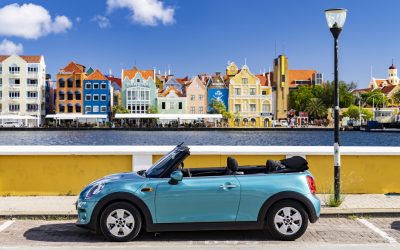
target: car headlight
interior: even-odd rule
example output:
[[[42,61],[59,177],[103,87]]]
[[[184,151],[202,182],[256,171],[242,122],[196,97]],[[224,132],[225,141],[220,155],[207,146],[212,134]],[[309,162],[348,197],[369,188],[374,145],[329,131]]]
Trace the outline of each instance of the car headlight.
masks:
[[[90,189],[86,194],[85,197],[85,199],[89,199],[94,195],[98,194],[104,187],[105,186],[104,183],[99,183],[95,185],[91,188]]]

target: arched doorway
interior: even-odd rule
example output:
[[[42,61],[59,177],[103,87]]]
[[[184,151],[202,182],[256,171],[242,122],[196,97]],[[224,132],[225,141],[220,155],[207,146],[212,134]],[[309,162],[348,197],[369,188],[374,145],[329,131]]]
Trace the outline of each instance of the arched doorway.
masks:
[[[244,118],[242,123],[242,127],[243,126],[247,127],[248,125],[248,119],[246,118]]]
[[[265,118],[264,121],[264,127],[269,127],[269,120],[270,122],[269,118]]]
[[[256,119],[255,118],[251,118],[250,121],[251,126],[254,127],[256,126]]]
[[[234,126],[239,127],[240,125],[240,119],[238,118],[237,117],[234,121]]]

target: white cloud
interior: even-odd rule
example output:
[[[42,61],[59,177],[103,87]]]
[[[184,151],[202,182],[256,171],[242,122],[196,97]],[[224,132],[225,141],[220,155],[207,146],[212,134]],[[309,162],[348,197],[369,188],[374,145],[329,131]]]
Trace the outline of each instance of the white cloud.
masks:
[[[96,22],[98,23],[96,24],[98,24],[100,28],[107,28],[111,26],[111,24],[108,18],[103,16],[98,15],[94,17],[90,20]]]
[[[174,23],[174,16],[175,8],[168,6],[164,6],[163,2],[159,0],[107,0],[107,5],[108,11],[112,11],[119,8],[128,8],[131,12],[131,19],[135,22],[144,25],[155,26],[159,24],[160,22],[165,25]]]
[[[19,55],[23,53],[23,46],[21,43],[17,44],[9,40],[5,39],[3,39],[3,40],[0,44],[0,54],[6,55],[10,55],[15,54]]]
[[[20,5],[16,3],[0,8],[0,35],[5,36],[14,36],[29,39],[36,39],[51,33],[60,33],[65,32],[72,27],[72,22],[65,16],[56,16],[53,20],[48,11],[48,10],[39,5],[31,4],[32,3]]]

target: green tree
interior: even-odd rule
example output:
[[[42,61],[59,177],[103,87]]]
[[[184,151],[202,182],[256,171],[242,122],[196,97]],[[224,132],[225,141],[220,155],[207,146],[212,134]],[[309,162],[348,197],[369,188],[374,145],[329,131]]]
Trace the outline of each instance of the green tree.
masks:
[[[291,91],[289,94],[289,105],[290,109],[293,109],[297,111],[304,111],[307,105],[308,101],[314,97],[312,90],[312,88],[307,86],[300,86],[297,90]]]
[[[121,105],[116,105],[118,106],[113,106],[112,109],[112,113],[115,114],[122,114],[129,113],[129,110],[125,108],[125,107]]]
[[[321,118],[326,117],[327,113],[327,109],[321,99],[317,98],[311,98],[307,104],[306,108],[305,109],[309,114],[309,116],[316,118]]]
[[[153,106],[149,106],[148,110],[147,111],[148,114],[157,114],[158,112],[158,111],[157,107]]]
[[[360,117],[360,112],[359,107],[358,107],[354,105],[350,105],[347,110],[347,111],[343,113],[343,116],[358,120]],[[370,120],[373,118],[373,113],[370,111],[366,109],[362,108],[361,111],[361,115],[363,119]]]
[[[400,90],[398,91],[394,94],[393,99],[395,103],[400,104]]]
[[[361,109],[362,117],[367,120],[371,120],[373,119],[373,115],[372,111],[370,111],[366,109],[363,108]]]
[[[361,94],[361,100],[362,102],[367,104],[370,106],[381,107],[385,106],[388,102],[388,98],[382,93],[380,89],[376,90]]]
[[[352,90],[356,89],[357,84],[353,82],[347,83],[343,81],[339,81],[339,104],[340,108],[346,108],[353,104],[355,100],[355,98],[351,92]],[[326,106],[327,107],[333,107],[334,82],[333,81],[331,82],[327,81],[327,82],[323,84],[322,89],[323,87],[323,91],[321,96],[314,96],[321,99]]]
[[[223,114],[221,113],[226,112],[226,107],[224,103],[214,98],[210,101],[212,102],[209,104],[210,109],[209,113],[212,114]]]

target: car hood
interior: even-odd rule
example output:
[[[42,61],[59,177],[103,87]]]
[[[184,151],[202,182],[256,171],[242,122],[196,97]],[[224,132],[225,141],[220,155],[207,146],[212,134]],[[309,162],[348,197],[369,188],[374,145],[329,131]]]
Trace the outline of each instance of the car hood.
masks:
[[[132,172],[129,172],[125,173],[121,173],[109,175],[97,180],[89,185],[92,185],[99,182],[109,182],[127,180],[134,180],[132,181],[138,180],[143,181],[144,179],[144,177],[137,174],[138,173]]]

